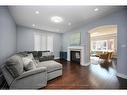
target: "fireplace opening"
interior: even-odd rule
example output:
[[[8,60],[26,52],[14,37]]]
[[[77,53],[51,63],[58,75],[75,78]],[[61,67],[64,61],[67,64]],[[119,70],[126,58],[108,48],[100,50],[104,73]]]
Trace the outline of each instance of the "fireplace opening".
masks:
[[[71,61],[76,63],[80,63],[80,51],[70,51],[70,55]]]

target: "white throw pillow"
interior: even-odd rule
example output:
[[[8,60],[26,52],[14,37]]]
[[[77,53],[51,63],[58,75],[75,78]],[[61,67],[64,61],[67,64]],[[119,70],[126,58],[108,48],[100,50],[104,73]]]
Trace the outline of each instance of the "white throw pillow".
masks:
[[[27,57],[23,57],[25,58],[22,58],[24,63],[23,66],[24,66],[24,70],[28,71],[29,70],[37,68],[36,67],[33,61],[34,60],[32,60]]]
[[[27,58],[33,60],[34,58],[32,53],[28,54],[26,55],[28,55]]]
[[[36,63],[38,63],[34,58],[32,53],[28,54],[27,53],[27,58],[32,60],[37,67],[38,64]]]

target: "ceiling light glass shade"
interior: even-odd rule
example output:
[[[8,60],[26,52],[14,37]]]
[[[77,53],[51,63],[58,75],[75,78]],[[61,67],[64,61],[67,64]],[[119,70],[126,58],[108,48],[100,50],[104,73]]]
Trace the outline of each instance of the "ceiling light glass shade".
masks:
[[[63,21],[63,19],[61,17],[57,16],[53,16],[52,18],[51,16],[51,21],[57,23],[59,23]]]
[[[35,25],[36,24],[32,24],[33,28]]]
[[[99,11],[99,9],[97,8],[95,8],[94,11]]]
[[[36,15],[37,14],[41,13],[39,11],[35,11]]]

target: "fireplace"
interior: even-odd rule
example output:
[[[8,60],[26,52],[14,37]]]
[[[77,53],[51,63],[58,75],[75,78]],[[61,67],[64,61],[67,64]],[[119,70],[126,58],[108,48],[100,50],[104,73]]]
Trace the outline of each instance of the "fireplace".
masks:
[[[87,66],[87,64],[85,64],[85,54],[84,54],[85,47],[84,46],[70,46],[68,47],[68,51],[67,51],[67,59],[68,61],[71,61],[71,51],[77,51],[80,52],[80,62],[79,62],[81,66]],[[72,54],[72,55],[74,55]],[[73,52],[72,52],[73,53]],[[77,55],[76,55],[77,56]],[[79,59],[78,59],[79,60]]]
[[[74,50],[70,51],[70,56],[71,60],[69,60],[76,63],[80,63],[80,51],[72,51]]]

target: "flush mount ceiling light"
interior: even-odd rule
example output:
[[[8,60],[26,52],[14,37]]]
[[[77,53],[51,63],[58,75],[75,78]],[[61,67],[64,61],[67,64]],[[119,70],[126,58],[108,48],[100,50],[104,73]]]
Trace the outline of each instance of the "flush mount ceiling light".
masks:
[[[99,9],[97,8],[95,8],[94,11],[99,11]]]
[[[39,14],[40,12],[39,11],[35,11],[35,14]]]
[[[71,22],[69,22],[68,25],[71,26]]]
[[[35,24],[32,24],[33,27],[35,27]]]
[[[63,21],[63,19],[61,17],[57,16],[53,16],[52,18],[51,16],[51,21],[55,23],[59,23]]]

